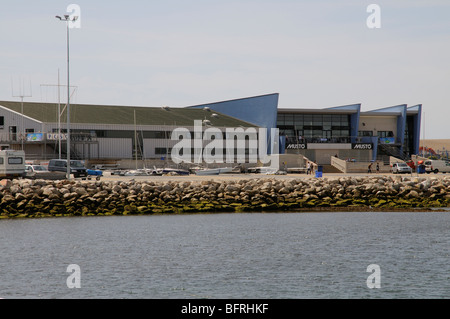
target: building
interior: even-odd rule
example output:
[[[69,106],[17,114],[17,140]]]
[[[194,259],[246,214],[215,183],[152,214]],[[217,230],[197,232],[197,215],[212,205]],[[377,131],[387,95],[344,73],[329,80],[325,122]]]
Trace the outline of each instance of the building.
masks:
[[[289,108],[278,108],[278,93],[270,94],[198,105],[183,107],[143,107],[71,104],[71,158],[75,158],[93,161],[109,160],[114,161],[122,160],[137,161],[150,159],[167,161],[171,154],[171,149],[178,141],[170,136],[175,128],[186,127],[194,137],[195,130],[194,121],[201,121],[203,128],[214,127],[225,132],[227,128],[279,128],[279,153],[303,155],[319,164],[329,164],[332,156],[360,161],[382,160],[386,157],[393,156],[404,159],[419,152],[420,121],[422,105],[409,106],[400,105],[368,111],[361,111],[361,104],[357,104],[319,109]],[[28,159],[37,159],[46,160],[66,155],[66,112],[63,104],[59,113],[59,104],[26,102],[0,101],[0,148],[24,149]],[[57,134],[60,126],[62,134]],[[57,114],[61,113],[60,122]]]
[[[298,152],[315,161],[322,164],[330,164],[330,156],[360,161],[380,160],[386,162],[390,156],[406,159],[419,151],[421,104],[409,108],[405,105],[394,106],[365,112],[361,112],[361,104],[350,105],[323,109],[278,109],[277,126],[280,130],[280,134],[285,136],[285,145],[286,152]]]
[[[275,127],[279,129],[280,137],[280,154],[300,154],[319,164],[330,164],[330,157],[337,155],[339,158],[352,159],[358,161],[370,161],[380,160],[388,163],[390,155],[404,160],[419,152],[420,128],[422,105],[411,106],[403,105],[382,108],[370,111],[361,111],[361,104],[357,104],[319,109],[291,108],[278,108],[278,93],[208,104],[209,108],[237,118],[243,119],[262,127],[270,128]],[[192,108],[201,108],[206,105],[199,105]]]
[[[130,160],[159,159],[168,160],[172,148],[178,141],[171,139],[171,134],[175,128],[183,127],[188,129],[193,135],[195,120],[199,120],[204,128],[213,127],[224,130],[229,127],[256,127],[252,124],[211,110],[207,108],[199,109],[160,107],[139,107],[71,104],[71,158],[87,160],[107,160],[111,161]],[[67,129],[66,120],[67,116],[64,107],[59,124],[58,120],[58,105],[51,103],[23,103],[23,113],[21,102],[0,102],[0,147],[4,149],[23,149],[26,154],[26,158],[30,160],[46,160],[59,157],[60,152],[63,159],[66,155],[66,135]],[[60,126],[62,134],[57,134]]]

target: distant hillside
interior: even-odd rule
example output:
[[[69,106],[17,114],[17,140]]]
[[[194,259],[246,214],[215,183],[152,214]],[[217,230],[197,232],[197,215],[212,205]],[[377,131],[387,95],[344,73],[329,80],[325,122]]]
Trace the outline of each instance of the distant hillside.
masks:
[[[444,151],[442,150],[450,151],[450,139],[426,139],[424,140],[420,140],[420,147],[432,148],[435,151]]]

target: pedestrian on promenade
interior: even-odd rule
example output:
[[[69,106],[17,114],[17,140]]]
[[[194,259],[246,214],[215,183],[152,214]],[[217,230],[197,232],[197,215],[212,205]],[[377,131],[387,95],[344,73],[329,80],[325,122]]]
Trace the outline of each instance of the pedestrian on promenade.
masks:
[[[374,163],[370,163],[368,167],[368,173],[369,173],[373,172],[371,171],[372,165]]]
[[[379,163],[377,161],[376,168],[376,172],[379,173],[380,171]]]

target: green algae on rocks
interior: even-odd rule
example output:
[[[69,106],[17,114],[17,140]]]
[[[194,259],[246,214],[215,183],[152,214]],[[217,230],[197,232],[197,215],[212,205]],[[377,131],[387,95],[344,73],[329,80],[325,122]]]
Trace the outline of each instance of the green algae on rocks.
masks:
[[[2,182],[0,188],[0,218],[35,218],[50,217],[132,215],[230,212],[314,211],[369,210],[393,210],[430,209],[450,207],[450,177],[439,178],[433,177],[368,176],[360,177],[285,179],[266,178],[217,181],[211,180],[195,181],[95,181],[63,180],[59,181],[31,180],[22,179]]]

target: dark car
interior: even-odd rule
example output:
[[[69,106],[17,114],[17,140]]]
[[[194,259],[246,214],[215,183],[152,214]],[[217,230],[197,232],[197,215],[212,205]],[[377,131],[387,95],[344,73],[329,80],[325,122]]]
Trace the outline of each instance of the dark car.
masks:
[[[74,175],[75,178],[82,177],[87,177],[87,170],[82,161],[76,160],[71,160],[70,163],[71,163],[70,168],[70,173]],[[48,170],[51,171],[56,171],[67,172],[67,160],[61,159],[53,159],[49,161]]]

